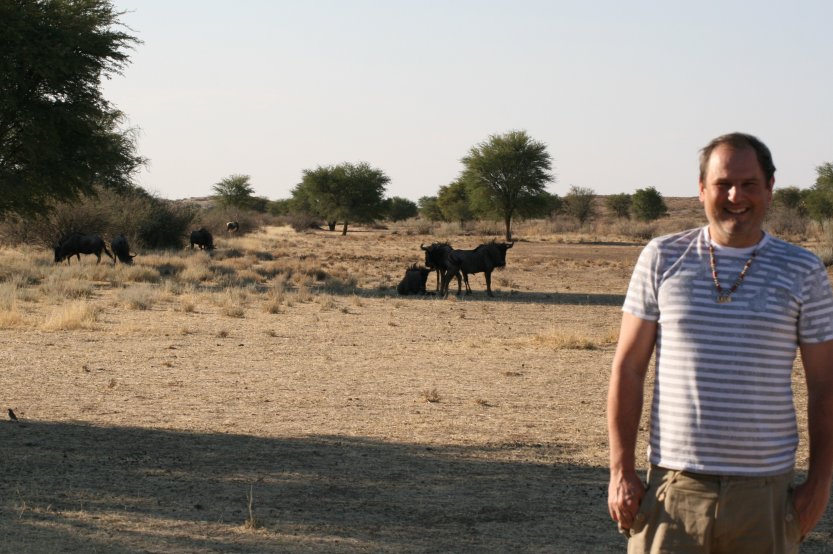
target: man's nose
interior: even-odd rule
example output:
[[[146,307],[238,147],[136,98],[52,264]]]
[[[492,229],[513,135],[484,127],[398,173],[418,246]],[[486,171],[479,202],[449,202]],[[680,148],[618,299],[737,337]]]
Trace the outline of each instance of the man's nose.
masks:
[[[740,196],[741,192],[739,187],[737,186],[733,186],[729,188],[728,193],[728,199],[732,202],[734,202],[738,200]]]

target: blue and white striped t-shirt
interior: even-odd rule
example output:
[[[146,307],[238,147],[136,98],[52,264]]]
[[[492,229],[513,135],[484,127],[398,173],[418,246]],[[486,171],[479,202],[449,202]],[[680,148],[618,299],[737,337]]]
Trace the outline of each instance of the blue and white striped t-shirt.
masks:
[[[758,251],[730,303],[718,303],[710,266],[708,227],[652,239],[641,254],[631,279],[623,310],[640,318],[658,322],[655,381],[648,455],[651,463],[668,468],[711,474],[770,476],[791,470],[794,464],[798,437],[790,378],[798,344],[833,340],[833,294],[823,263],[811,252],[766,234],[756,247],[741,249],[713,246],[720,283],[724,291],[729,290],[753,252]]]

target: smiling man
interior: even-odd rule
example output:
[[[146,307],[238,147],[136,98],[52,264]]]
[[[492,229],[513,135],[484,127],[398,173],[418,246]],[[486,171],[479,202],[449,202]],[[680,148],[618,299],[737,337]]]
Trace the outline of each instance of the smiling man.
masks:
[[[734,133],[716,138],[701,151],[699,193],[709,225],[652,240],[639,257],[625,300],[620,336],[612,368],[608,400],[610,451],[609,512],[628,539],[628,552],[723,553],[797,552],[801,540],[816,525],[827,505],[833,473],[833,294],[824,266],[815,254],[767,234],[762,227],[772,197],[775,169],[769,149],[753,135]],[[793,488],[795,455],[799,439],[790,378],[796,350],[800,349],[808,391],[809,465],[806,481]],[[655,348],[656,362],[648,454],[650,465],[647,484],[636,473],[635,448],[643,403],[645,377]]]

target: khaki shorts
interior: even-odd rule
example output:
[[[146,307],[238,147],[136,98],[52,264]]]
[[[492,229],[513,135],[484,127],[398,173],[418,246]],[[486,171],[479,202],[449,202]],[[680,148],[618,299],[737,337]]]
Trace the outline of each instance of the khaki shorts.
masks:
[[[765,554],[797,553],[801,540],[800,525],[792,497],[792,472],[770,477],[752,477],[704,475],[652,466],[648,474],[648,489],[637,514],[633,526],[629,531],[628,554],[657,554],[662,553],[691,554]]]

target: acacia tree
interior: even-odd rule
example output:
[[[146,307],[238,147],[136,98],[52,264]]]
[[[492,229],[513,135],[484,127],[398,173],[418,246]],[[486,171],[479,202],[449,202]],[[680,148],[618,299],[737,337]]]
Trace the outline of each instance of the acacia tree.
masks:
[[[17,0],[13,2],[0,2],[0,168],[0,213],[32,214],[46,212],[55,201],[75,199],[82,195],[93,195],[97,186],[108,189],[127,190],[133,174],[144,161],[136,153],[132,131],[119,129],[124,115],[104,98],[100,89],[101,80],[121,73],[129,60],[127,51],[140,41],[124,31],[118,20],[122,13],[115,11],[111,2],[104,0],[73,0],[59,1]]]
[[[250,207],[255,201],[254,190],[251,184],[249,175],[234,174],[223,179],[212,187],[215,195],[222,204],[229,207],[242,208]]]
[[[385,209],[384,192],[389,179],[381,170],[374,168],[363,162],[358,164],[347,163],[336,166],[320,166],[313,170],[304,170],[302,181],[292,191],[297,206],[303,211],[321,217],[327,221],[330,230],[334,230],[337,221],[343,221],[342,236],[347,234],[349,222],[369,222],[383,215]]]
[[[525,131],[511,131],[502,135],[493,135],[486,141],[472,147],[468,155],[461,160],[465,167],[463,177],[468,186],[475,205],[483,206],[498,213],[505,223],[506,241],[512,241],[511,222],[521,207],[530,204],[529,200],[546,192],[546,185],[554,180],[551,170],[551,159],[545,144],[531,139]]]

